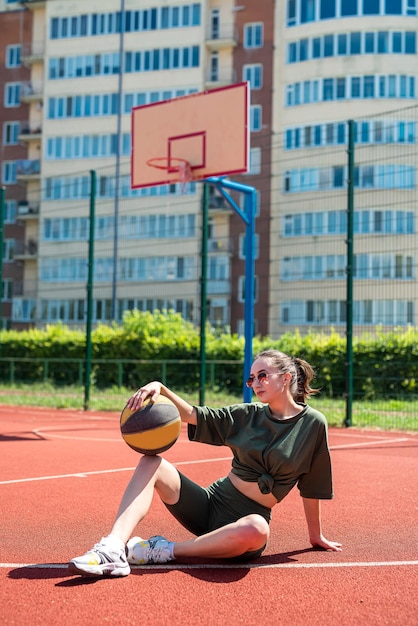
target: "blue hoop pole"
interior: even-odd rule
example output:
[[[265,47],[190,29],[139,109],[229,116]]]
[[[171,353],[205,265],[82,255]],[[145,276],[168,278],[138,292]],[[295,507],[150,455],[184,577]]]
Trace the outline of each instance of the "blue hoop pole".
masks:
[[[218,177],[211,177],[204,181],[215,185],[219,190],[223,196],[246,224],[245,253],[246,257],[245,262],[245,293],[244,316],[244,335],[245,339],[244,354],[243,385],[243,396],[244,402],[251,402],[252,398],[252,390],[245,385],[245,381],[248,377],[251,367],[253,356],[254,314],[255,288],[254,289],[255,277],[255,257],[254,250],[255,234],[256,190],[255,188]],[[226,189],[234,190],[244,194],[244,213],[231,197]]]

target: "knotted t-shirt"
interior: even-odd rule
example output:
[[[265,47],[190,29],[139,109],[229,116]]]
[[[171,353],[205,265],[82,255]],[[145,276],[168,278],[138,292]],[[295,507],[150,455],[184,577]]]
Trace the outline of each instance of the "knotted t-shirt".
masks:
[[[188,425],[189,440],[210,444],[229,447],[233,453],[232,472],[246,482],[257,482],[262,494],[273,493],[279,503],[297,483],[302,497],[320,499],[332,499],[333,493],[331,464],[328,444],[326,419],[322,413],[306,404],[299,414],[289,419],[279,420],[274,418],[268,405],[257,402],[238,404],[223,408],[196,407],[197,417],[197,425]]]

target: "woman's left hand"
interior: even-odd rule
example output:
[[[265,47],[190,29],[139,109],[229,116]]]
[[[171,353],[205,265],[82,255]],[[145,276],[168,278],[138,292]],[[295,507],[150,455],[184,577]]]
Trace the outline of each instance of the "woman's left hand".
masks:
[[[339,552],[342,551],[342,544],[338,542],[327,540],[322,534],[316,539],[310,539],[311,545],[315,548],[319,548],[330,551],[335,551]]]

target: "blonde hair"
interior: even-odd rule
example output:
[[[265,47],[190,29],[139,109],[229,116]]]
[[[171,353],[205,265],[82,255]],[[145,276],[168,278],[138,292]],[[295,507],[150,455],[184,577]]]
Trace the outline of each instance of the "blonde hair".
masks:
[[[254,360],[259,359],[265,359],[271,361],[272,365],[277,368],[280,374],[291,373],[291,379],[289,387],[291,394],[296,402],[303,403],[310,397],[318,393],[319,389],[312,388],[310,384],[315,375],[315,372],[309,363],[303,359],[292,357],[278,350],[270,349],[261,352],[256,356]]]

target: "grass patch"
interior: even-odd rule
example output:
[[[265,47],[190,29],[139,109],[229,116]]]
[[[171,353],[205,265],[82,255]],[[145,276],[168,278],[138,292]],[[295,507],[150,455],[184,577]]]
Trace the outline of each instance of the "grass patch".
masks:
[[[418,431],[418,398],[411,398],[410,400],[382,399],[371,401],[357,401],[353,403],[352,412],[352,427],[373,428],[389,430]],[[84,386],[66,386],[58,387],[48,383],[22,384],[0,384],[0,405],[34,406],[64,409],[83,410],[84,402]],[[120,412],[132,393],[132,389],[113,387],[105,389],[99,389],[92,387],[90,391],[89,409],[93,411],[103,411]],[[346,413],[346,407],[344,399],[334,399],[324,398],[319,396],[311,399],[309,403],[324,413],[330,426],[343,426]],[[216,407],[224,406],[242,401],[242,395],[238,396],[225,391],[221,392],[205,389],[205,404]],[[190,393],[179,390],[178,394],[192,404],[199,404],[199,392]]]

